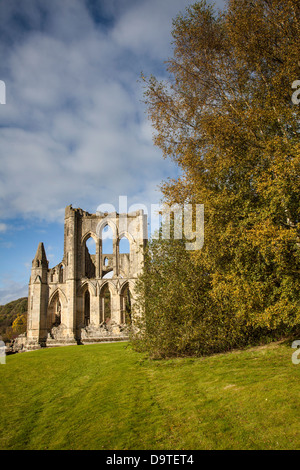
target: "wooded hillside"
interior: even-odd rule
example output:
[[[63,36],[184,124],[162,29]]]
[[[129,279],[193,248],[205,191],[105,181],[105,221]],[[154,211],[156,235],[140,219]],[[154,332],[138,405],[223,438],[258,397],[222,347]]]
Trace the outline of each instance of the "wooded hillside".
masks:
[[[26,331],[27,311],[27,296],[19,299],[12,301],[0,307],[0,337],[3,341],[7,341]]]

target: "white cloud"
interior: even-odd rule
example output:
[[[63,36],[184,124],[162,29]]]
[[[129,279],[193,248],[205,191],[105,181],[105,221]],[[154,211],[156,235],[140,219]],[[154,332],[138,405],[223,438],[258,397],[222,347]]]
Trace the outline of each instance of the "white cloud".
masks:
[[[4,287],[0,289],[0,305],[4,305],[7,303],[20,298],[23,297],[27,297],[28,295],[28,285],[23,285],[19,283],[9,279],[3,281]]]
[[[6,104],[0,107],[0,207],[2,247],[12,243],[7,234],[11,226],[5,222],[9,219],[39,218],[51,221],[63,220],[65,206],[70,204],[94,212],[100,204],[111,203],[118,209],[119,195],[128,195],[128,205],[158,202],[160,198],[158,187],[162,179],[175,174],[176,170],[171,162],[164,161],[159,150],[153,147],[151,126],[142,103],[142,88],[137,82],[141,72],[163,76],[165,67],[163,63],[171,54],[171,20],[191,2],[186,0],[53,0],[11,0],[0,2],[0,53],[3,58],[0,69],[0,79],[6,82]],[[0,305],[27,294],[27,286],[13,279],[20,279],[20,273],[8,273],[10,265],[1,260],[2,271],[5,275],[0,290]],[[13,249],[22,251],[22,242]],[[55,256],[50,248],[49,258]],[[27,272],[32,263],[26,263]],[[32,259],[29,252],[25,259]],[[221,6],[225,2],[217,0]]]
[[[137,54],[145,54],[154,59],[158,59],[166,60],[170,54],[170,45],[171,37],[172,19],[183,10],[191,2],[185,2],[181,0],[153,0],[149,1],[143,1],[130,6],[126,12],[119,20],[113,32],[113,36],[120,46],[125,47]]]
[[[171,163],[163,160],[159,151],[153,147],[151,129],[141,102],[142,91],[137,80],[142,69],[149,71],[153,68],[162,66],[170,51],[170,32],[172,18],[190,3],[186,0],[143,0],[90,2],[82,0],[55,0],[48,2],[41,0],[27,0],[23,2],[11,0],[0,10],[0,31],[10,38],[13,46],[6,49],[7,91],[7,105],[0,107],[1,170],[0,179],[0,216],[4,218],[20,216],[28,217],[36,216],[50,220],[61,219],[64,207],[71,203],[91,211],[103,202],[111,202],[121,194],[126,194],[135,202],[137,196],[145,198],[139,202],[151,202],[151,198],[158,199],[157,186],[166,174],[174,175],[175,169]],[[98,23],[90,16],[91,4],[104,17]],[[104,23],[108,17],[112,23]]]

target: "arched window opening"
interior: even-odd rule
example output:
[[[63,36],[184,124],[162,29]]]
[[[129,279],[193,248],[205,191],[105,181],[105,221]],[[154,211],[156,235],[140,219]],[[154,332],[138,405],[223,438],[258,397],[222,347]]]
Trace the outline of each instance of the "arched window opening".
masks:
[[[105,226],[102,230],[101,234],[102,244],[102,253],[105,254],[113,254],[113,232],[110,226],[109,225],[105,225]]]
[[[126,284],[124,288],[122,290],[120,298],[120,304],[121,316],[120,320],[121,324],[124,324],[131,325],[132,321],[131,315],[132,311],[131,306],[131,295],[130,290],[128,284]]]
[[[90,295],[88,290],[87,290],[84,295],[84,326],[88,326],[90,322]]]
[[[91,237],[89,237],[86,242],[86,245],[90,254],[91,255],[95,255],[96,253],[96,245],[95,240]]]
[[[94,240],[91,236],[86,240],[85,247],[85,276],[88,278],[94,278],[95,276],[96,270],[95,265],[96,267],[96,245]]]
[[[119,244],[119,253],[122,254],[130,254],[130,244],[128,239],[125,236],[121,238]]]
[[[124,236],[120,239],[119,244],[119,274],[121,274],[125,277],[130,277],[131,268],[130,243],[126,236]]]
[[[60,265],[59,270],[59,283],[63,283],[64,281],[64,266],[62,265]]]
[[[59,326],[61,323],[61,304],[59,299],[57,299],[55,307],[55,313],[53,326]]]
[[[104,259],[104,266],[107,267],[109,263],[108,259],[106,256]]]
[[[47,330],[50,332],[53,327],[57,327],[61,324],[62,306],[59,296],[59,295],[58,291],[52,298],[48,307],[47,318]]]
[[[111,296],[109,288],[107,284],[103,287],[103,288],[101,292],[100,301],[100,322],[108,325],[110,323],[111,319]]]

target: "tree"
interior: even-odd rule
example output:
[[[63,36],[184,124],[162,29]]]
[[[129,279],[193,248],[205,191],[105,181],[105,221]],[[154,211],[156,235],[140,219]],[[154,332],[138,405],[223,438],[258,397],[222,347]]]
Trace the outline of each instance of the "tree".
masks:
[[[299,108],[291,100],[293,82],[300,77],[299,55],[300,47],[300,5],[298,0],[229,0],[225,12],[217,12],[204,1],[197,2],[173,21],[174,56],[167,62],[168,82],[160,82],[154,77],[144,78],[146,86],[145,99],[155,132],[154,142],[162,151],[165,158],[170,158],[181,168],[182,176],[176,180],[170,180],[162,184],[163,199],[170,204],[187,202],[205,204],[205,246],[194,258],[203,271],[209,273],[211,302],[222,316],[233,316],[243,324],[245,335],[252,339],[269,333],[282,334],[298,326],[300,322],[300,283],[299,228],[300,177]]]
[[[17,335],[21,334],[26,332],[27,320],[27,319],[26,315],[22,314],[18,314],[18,315],[14,321],[13,320],[12,329],[13,333]]]
[[[136,311],[135,329],[131,339],[136,350],[148,352],[152,358],[179,356],[204,355],[229,350],[237,344],[242,345],[248,344],[248,340],[245,334],[243,322],[231,313],[220,309],[210,294],[211,288],[211,276],[203,268],[192,252],[186,250],[186,239],[177,240],[171,239],[152,239],[146,248],[144,270],[138,281],[135,289],[138,301],[135,305]]]
[[[27,307],[28,302],[26,298],[22,298],[10,302],[6,305],[0,306],[0,337],[4,342],[8,342],[19,334],[24,332],[26,329]],[[12,327],[14,322],[17,317],[24,317],[24,331],[15,332]]]

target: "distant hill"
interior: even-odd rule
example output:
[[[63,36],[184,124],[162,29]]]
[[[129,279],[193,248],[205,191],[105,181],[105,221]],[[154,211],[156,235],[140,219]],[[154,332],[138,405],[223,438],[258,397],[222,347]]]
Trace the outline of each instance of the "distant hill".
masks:
[[[27,318],[27,309],[28,301],[27,297],[24,297],[10,302],[5,305],[0,306],[0,338],[5,342],[11,339],[21,332],[15,333],[12,329],[12,325],[14,321],[18,316],[23,315]]]

